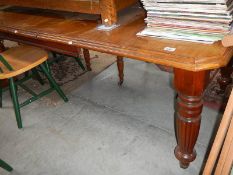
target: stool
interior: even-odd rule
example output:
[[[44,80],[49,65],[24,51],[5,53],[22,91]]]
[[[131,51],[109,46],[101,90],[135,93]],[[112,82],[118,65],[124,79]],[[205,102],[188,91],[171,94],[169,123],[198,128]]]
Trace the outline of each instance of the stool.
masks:
[[[54,90],[61,96],[65,102],[69,101],[63,92],[52,77],[48,67],[47,61],[48,57],[48,53],[42,49],[36,47],[24,45],[20,45],[20,46],[12,48],[0,53],[0,80],[4,79],[8,79],[10,86],[10,90],[15,112],[17,124],[19,129],[23,127],[22,124],[21,116],[20,112],[20,108],[50,93]],[[44,73],[48,80],[50,85],[49,89],[44,91],[39,94],[37,94],[24,85],[20,84],[24,81],[19,81],[15,82],[14,77],[15,77],[30,70],[35,70],[36,67],[39,67],[40,71]],[[19,104],[18,100],[17,89],[17,85],[19,85],[29,92],[33,97],[20,104]],[[3,90],[0,86],[0,107],[2,107],[2,92]]]

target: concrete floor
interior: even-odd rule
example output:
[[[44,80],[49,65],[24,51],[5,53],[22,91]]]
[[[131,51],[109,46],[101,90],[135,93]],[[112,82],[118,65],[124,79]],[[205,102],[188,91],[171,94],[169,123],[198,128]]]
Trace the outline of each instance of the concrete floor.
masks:
[[[174,131],[174,109],[173,104],[174,92],[171,87],[172,75],[159,70],[152,64],[136,61],[126,59],[125,66],[125,81],[122,87],[117,87],[117,69],[116,64],[114,64],[94,78],[77,89],[67,94],[69,98],[69,103],[64,103],[60,100],[56,106],[47,104],[42,100],[36,102],[22,109],[24,129],[18,130],[8,93],[4,93],[4,108],[0,110],[0,158],[11,164],[14,168],[13,175],[158,175],[195,175],[199,174],[203,161],[215,124],[219,117],[218,113],[204,107],[203,118],[200,133],[196,147],[197,153],[197,157],[187,170],[179,169],[179,163],[175,158],[173,152],[176,143]],[[10,174],[0,169],[0,175]]]

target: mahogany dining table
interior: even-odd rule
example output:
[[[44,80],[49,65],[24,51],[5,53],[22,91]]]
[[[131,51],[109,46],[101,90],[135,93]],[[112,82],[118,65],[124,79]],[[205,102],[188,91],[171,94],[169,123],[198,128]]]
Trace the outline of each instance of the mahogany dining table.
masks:
[[[98,28],[99,24],[92,16],[82,17],[77,13],[63,12],[58,12],[47,10],[13,7],[9,7],[0,11],[0,40],[9,40],[41,47],[74,56],[78,48],[82,48],[112,54],[117,56],[117,60],[120,80],[121,84],[123,81],[123,57],[129,58],[172,67],[174,71],[174,86],[178,96],[176,101],[175,118],[177,145],[174,152],[176,157],[179,161],[182,168],[187,168],[192,161],[196,158],[195,144],[199,133],[203,103],[203,99],[202,95],[208,82],[210,70],[220,68],[225,66],[229,63],[233,53],[233,47],[223,47],[220,41],[213,44],[206,44],[146,37],[137,36],[136,34],[145,28],[144,19],[145,17],[143,9],[133,7],[124,11],[119,15],[118,26],[111,30],[101,30]],[[85,61],[90,65],[90,59]]]

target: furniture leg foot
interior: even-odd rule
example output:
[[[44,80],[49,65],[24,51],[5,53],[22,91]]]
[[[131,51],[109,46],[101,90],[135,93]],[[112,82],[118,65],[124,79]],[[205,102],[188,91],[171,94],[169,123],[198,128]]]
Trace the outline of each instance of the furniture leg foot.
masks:
[[[181,149],[180,151],[179,145],[178,147],[177,145],[174,152],[176,157],[179,161],[180,167],[184,169],[187,169],[192,161],[195,160],[196,156],[196,152],[197,151],[193,150],[193,153],[187,154],[183,153]]]
[[[83,53],[86,65],[88,71],[89,71],[93,70],[91,68],[90,58],[90,54],[88,49],[83,49]]]
[[[174,69],[175,74],[174,81],[175,87],[178,93],[178,96],[176,104],[175,122],[176,126],[177,145],[174,152],[176,157],[179,161],[182,168],[187,168],[191,162],[195,160],[196,156],[196,152],[194,148],[196,143],[199,132],[201,120],[201,114],[203,105],[202,96],[207,80],[208,71],[193,72],[180,69]]]
[[[119,80],[118,85],[121,86],[122,86],[123,82],[123,80]]]
[[[117,56],[117,65],[118,69],[119,79],[118,85],[121,86],[123,84],[124,80],[124,64],[123,57],[119,56]]]
[[[180,168],[185,169],[187,169],[188,168],[190,163],[184,163],[180,162]]]

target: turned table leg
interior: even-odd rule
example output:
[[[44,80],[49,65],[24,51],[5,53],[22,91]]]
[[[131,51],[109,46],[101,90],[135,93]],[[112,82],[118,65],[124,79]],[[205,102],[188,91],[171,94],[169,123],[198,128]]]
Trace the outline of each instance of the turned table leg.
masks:
[[[176,114],[175,112],[176,120],[176,134],[178,143],[175,149],[175,154],[176,158],[180,161],[180,166],[183,168],[187,168],[192,161],[196,158],[196,152],[194,148],[196,143],[199,132],[201,120],[201,114],[203,105],[202,96],[203,91],[204,91],[207,80],[208,75],[208,71],[193,72],[180,69],[174,69],[174,84],[177,91],[178,95],[176,106]]]
[[[123,57],[119,56],[117,56],[117,65],[118,69],[119,79],[118,85],[121,86],[123,84],[124,78],[124,64]]]
[[[86,65],[88,71],[89,71],[93,70],[91,68],[90,58],[90,54],[88,49],[83,49],[83,53]]]

